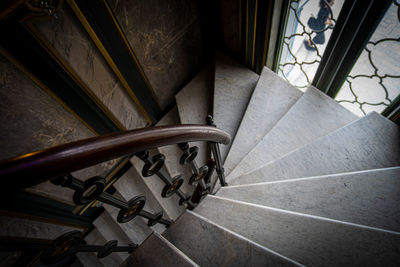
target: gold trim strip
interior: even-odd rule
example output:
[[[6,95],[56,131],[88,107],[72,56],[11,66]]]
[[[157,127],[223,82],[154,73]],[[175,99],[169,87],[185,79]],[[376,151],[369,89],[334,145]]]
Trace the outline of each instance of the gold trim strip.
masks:
[[[119,33],[125,45],[128,49],[129,52],[132,59],[135,63],[142,77],[145,82],[146,86],[151,94],[154,101],[159,109],[161,110],[161,108],[157,100],[157,98],[153,89],[146,75],[133,50],[122,29],[110,7],[107,1],[103,0],[105,6],[114,23],[114,25]]]
[[[394,121],[395,121],[400,118],[400,111],[398,111],[397,114],[394,115],[391,120]]]
[[[23,1],[21,0],[17,0],[10,4],[6,7],[0,12],[0,20],[4,18],[11,13],[21,5]]]
[[[94,130],[91,126],[76,113],[71,109],[59,98],[43,83],[33,74],[27,69],[17,60],[10,54],[4,49],[0,46],[0,53],[4,56],[19,69],[26,75],[38,86],[59,103],[63,108],[69,112],[80,121],[91,131],[96,135],[100,134]]]
[[[241,0],[237,0],[238,8],[238,35],[240,47],[241,50],[243,46],[242,41],[242,2]]]
[[[126,129],[125,127],[115,116],[104,104],[93,92],[81,79],[78,75],[66,61],[58,52],[48,41],[33,24],[32,21],[26,21],[23,25],[31,34],[38,42],[48,53],[63,69],[82,90],[88,95],[90,99],[94,101],[95,103],[106,115],[121,131],[125,131]]]
[[[90,36],[104,57],[119,79],[125,88],[130,97],[131,97],[149,124],[153,124],[151,119],[135,95],[127,82],[111,57],[92,28],[91,27],[86,18],[75,2],[74,0],[67,0],[68,3],[73,11],[80,21],[83,26]]]
[[[249,4],[249,0],[246,0],[246,32],[245,49],[245,55],[246,63],[247,65],[248,57],[248,12]]]
[[[273,1],[268,1],[268,8],[267,15],[266,30],[264,44],[263,56],[262,63],[263,64],[262,69],[263,69],[266,64],[266,58],[268,51],[268,45],[270,36],[271,26],[271,21],[273,5]]]
[[[258,4],[258,0],[255,0],[255,5],[254,22],[253,38],[252,57],[252,69],[254,69],[255,50],[256,37],[257,23],[257,18]]]

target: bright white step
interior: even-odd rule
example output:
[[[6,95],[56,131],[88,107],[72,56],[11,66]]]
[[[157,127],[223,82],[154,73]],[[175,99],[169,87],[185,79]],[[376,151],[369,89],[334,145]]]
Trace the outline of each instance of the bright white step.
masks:
[[[296,179],[240,186],[224,187],[218,192],[218,196],[251,203],[287,210],[324,217],[388,230],[400,232],[400,167],[373,170]]]
[[[315,141],[251,172],[235,178],[230,181],[230,185],[246,184],[305,177],[373,169],[400,166],[400,130],[399,126],[378,114],[374,112],[362,118]]]
[[[298,266],[298,264],[241,236],[226,229],[193,212],[187,211],[166,231],[164,232],[163,236],[178,248],[201,266],[267,266]]]
[[[387,231],[359,225],[347,223],[325,218],[298,213],[221,198],[214,196],[208,196],[196,210],[196,212],[216,223],[250,239],[272,250],[307,266],[398,266],[400,262],[399,246],[400,242],[400,233]]]
[[[192,266],[199,266],[185,255],[185,254],[175,247],[168,241],[163,237],[155,233],[148,238],[141,246],[136,249],[126,261],[121,264],[122,267],[135,266],[142,266],[165,267],[173,267],[177,266],[181,267]]]
[[[351,112],[339,104],[334,100],[316,88],[310,87],[306,92],[292,107],[274,127],[263,138],[234,169],[227,179],[228,183],[230,179],[249,172],[261,166],[317,139],[333,131],[342,127],[358,118]]]
[[[303,93],[299,90],[291,85],[269,69],[265,67],[262,72],[242,120],[239,128],[224,164],[225,173],[226,177],[236,166],[272,128],[290,108],[301,97]]]
[[[210,100],[213,89],[213,70],[212,66],[209,66],[202,71],[187,85],[175,96],[181,124],[206,124],[206,117],[210,114],[210,109],[211,105]],[[199,166],[206,164],[209,154],[207,144],[206,142],[194,142],[189,144],[192,146],[198,146],[200,150],[196,160]]]
[[[217,127],[229,133],[233,139],[235,136],[253,91],[256,85],[259,76],[253,72],[224,55],[217,53],[215,71],[214,97],[213,102],[213,113],[214,121]],[[230,145],[226,146],[222,145],[220,147],[222,159],[225,159],[229,150]]]

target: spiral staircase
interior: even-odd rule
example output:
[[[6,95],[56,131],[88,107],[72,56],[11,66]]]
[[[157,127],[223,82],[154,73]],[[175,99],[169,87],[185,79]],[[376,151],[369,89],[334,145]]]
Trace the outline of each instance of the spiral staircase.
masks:
[[[189,143],[190,147],[198,146],[199,150],[194,164],[182,164],[182,153],[190,148],[176,145],[150,150],[150,154],[130,158],[133,167],[114,183],[115,191],[113,197],[126,201],[139,194],[146,197],[145,209],[150,213],[162,212],[166,222],[152,225],[139,216],[123,224],[118,221],[118,210],[111,205],[103,204],[105,211],[94,222],[95,228],[84,238],[88,244],[103,244],[109,240],[118,240],[118,244],[139,244],[131,253],[117,252],[100,259],[92,252],[79,252],[74,266],[329,266],[400,266],[400,129],[396,124],[374,112],[360,119],[313,86],[303,93],[266,68],[258,75],[221,54],[217,54],[215,66],[209,66],[197,75],[176,97],[176,105],[159,121],[158,126],[182,124],[205,124],[207,115],[212,114],[216,126],[231,135],[231,144],[219,147],[228,186],[221,187],[216,172],[210,178],[211,194],[202,195],[200,204],[178,202],[195,189],[188,183],[189,177],[207,163],[212,153],[206,142]],[[178,192],[167,197],[161,195],[166,182],[151,173],[144,178],[143,171],[146,161],[158,154],[165,155],[165,164],[160,171],[162,177],[175,177],[180,173],[185,179]],[[209,186],[200,179],[203,187]]]

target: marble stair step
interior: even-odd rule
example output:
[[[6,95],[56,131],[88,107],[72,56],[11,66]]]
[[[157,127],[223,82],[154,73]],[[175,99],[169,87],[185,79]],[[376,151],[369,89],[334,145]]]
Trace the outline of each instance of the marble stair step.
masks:
[[[187,211],[162,235],[180,250],[201,266],[280,266],[298,266],[299,264],[253,242],[233,232],[228,230],[193,212]]]
[[[132,242],[124,231],[120,226],[111,216],[106,210],[100,216],[93,221],[93,224],[99,232],[104,238],[104,239],[108,241],[113,240],[117,240],[119,245],[128,245]],[[114,255],[119,258],[121,262],[127,258],[129,254],[125,252],[119,252]]]
[[[400,233],[340,221],[263,206],[223,198],[215,196],[208,196],[196,209],[196,213],[259,244],[306,266],[398,266],[400,262],[400,255],[398,247],[400,243]]]
[[[161,235],[154,233],[139,247],[120,265],[122,267],[134,266],[138,266],[167,267],[173,267],[178,266],[182,267],[191,266],[199,266],[183,253],[163,237]]]
[[[220,53],[217,53],[216,58],[214,90],[213,107],[213,115],[216,126],[221,129],[229,133],[233,139],[235,136],[252,94],[257,82],[259,76],[255,73],[226,56]],[[226,146],[222,145],[220,147],[222,159],[225,159],[229,151],[230,145]]]
[[[164,210],[162,206],[153,194],[153,192],[148,188],[141,175],[136,168],[132,167],[119,179],[112,185],[117,189],[117,190],[124,200],[128,201],[134,197],[141,195],[146,197],[146,201],[144,210],[148,211],[152,213],[156,213],[161,211],[165,214],[162,216],[166,219],[170,219],[166,210]],[[159,224],[157,224],[151,228],[161,234],[165,229],[165,227]]]
[[[131,159],[131,162],[143,181],[154,197],[170,219],[174,220],[182,214],[185,210],[184,206],[179,206],[179,202],[180,198],[175,194],[168,198],[164,198],[160,195],[165,185],[163,181],[162,181],[155,175],[148,177],[142,177],[141,174],[144,163],[136,156]],[[183,166],[179,164],[179,159],[182,153],[178,146],[175,143],[174,145],[162,147],[149,151],[151,156],[161,153],[166,156],[164,167],[162,168],[162,172],[173,177],[179,174],[182,175],[185,180],[181,188],[185,193],[191,193],[195,188],[187,184],[192,173],[191,172],[189,166]],[[157,126],[180,124],[179,114],[175,105],[160,121]]]
[[[188,84],[175,96],[181,124],[206,124],[206,117],[210,114],[211,104],[211,94],[213,91],[213,86],[214,72],[213,66],[208,66],[203,70]],[[205,165],[210,156],[210,152],[206,142],[194,142],[189,145],[199,147],[199,153],[196,160],[199,166]]]
[[[91,252],[80,252],[76,254],[76,255],[80,262],[86,267],[96,266],[115,267],[119,266],[123,261],[116,253],[112,253],[106,257],[102,258],[97,258],[97,253]],[[111,240],[115,240],[115,238],[110,240],[106,239],[98,229],[94,228],[85,238],[86,242],[91,245],[103,245]],[[124,243],[119,245],[125,245]],[[127,252],[125,253],[129,256]]]
[[[224,187],[218,192],[218,196],[235,200],[312,215],[389,230],[400,232],[400,167],[388,168],[329,175],[295,179],[247,185]]]
[[[303,93],[299,90],[291,85],[269,69],[265,67],[262,72],[251,98],[230,149],[224,164],[225,173],[226,177],[236,166],[272,128],[295,103],[301,97]]]
[[[129,222],[123,223],[117,223],[117,217],[120,210],[116,208],[107,204],[103,204],[103,206],[113,220],[117,224],[133,243],[140,245],[146,238],[152,234],[153,230],[147,226],[147,220],[141,217],[137,216]],[[123,198],[118,191],[112,195],[118,198],[123,199]]]
[[[247,155],[236,167],[227,178],[228,183],[233,178],[249,172],[254,169],[266,164],[272,161],[329,133],[344,126],[349,123],[356,120],[358,117],[331,98],[316,88],[310,87],[304,94],[277,123]]]
[[[400,127],[379,114],[372,112],[366,116],[315,141],[253,171],[230,180],[230,185],[247,184],[314,176],[348,172],[382,168],[400,166]]]
[[[97,257],[95,253],[78,253],[76,254],[77,260],[78,262],[79,260],[80,266],[86,267],[90,267],[94,266],[99,267],[106,267]]]

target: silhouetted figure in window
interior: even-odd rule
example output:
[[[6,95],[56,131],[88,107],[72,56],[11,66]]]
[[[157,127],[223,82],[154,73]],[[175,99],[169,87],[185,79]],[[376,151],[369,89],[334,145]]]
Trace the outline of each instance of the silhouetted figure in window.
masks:
[[[311,51],[315,51],[316,49],[314,45],[315,44],[324,44],[325,42],[324,28],[328,25],[332,25],[333,23],[331,19],[330,17],[329,19],[330,13],[330,7],[328,6],[333,6],[334,2],[334,0],[321,0],[319,4],[320,5],[320,9],[318,13],[317,18],[311,17],[308,21],[308,25],[312,30],[316,31],[316,35],[312,40],[313,42],[310,41],[310,39],[304,42],[306,49]]]

